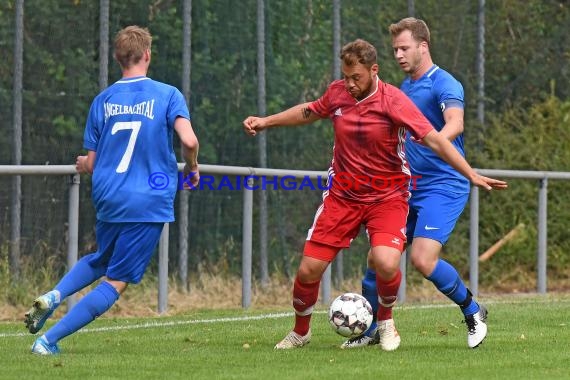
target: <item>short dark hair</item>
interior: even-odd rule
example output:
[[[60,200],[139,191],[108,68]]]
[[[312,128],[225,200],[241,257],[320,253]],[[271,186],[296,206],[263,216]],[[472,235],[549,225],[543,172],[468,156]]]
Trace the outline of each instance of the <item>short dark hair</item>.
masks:
[[[341,50],[340,57],[344,64],[351,66],[359,63],[369,68],[373,65],[377,63],[377,52],[374,46],[368,42],[362,39],[356,39],[356,40],[346,44]]]

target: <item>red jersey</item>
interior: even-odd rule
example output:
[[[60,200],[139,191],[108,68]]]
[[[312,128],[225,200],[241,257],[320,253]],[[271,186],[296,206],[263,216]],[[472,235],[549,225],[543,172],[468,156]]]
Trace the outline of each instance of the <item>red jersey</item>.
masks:
[[[362,101],[357,100],[345,89],[344,80],[338,80],[331,83],[322,97],[310,104],[309,108],[321,117],[332,119],[334,130],[334,149],[330,172],[332,179],[331,194],[364,202],[376,202],[398,196],[409,197],[408,187],[411,177],[404,146],[406,129],[418,140],[433,130],[432,126],[410,99],[399,89],[378,79],[376,89]]]

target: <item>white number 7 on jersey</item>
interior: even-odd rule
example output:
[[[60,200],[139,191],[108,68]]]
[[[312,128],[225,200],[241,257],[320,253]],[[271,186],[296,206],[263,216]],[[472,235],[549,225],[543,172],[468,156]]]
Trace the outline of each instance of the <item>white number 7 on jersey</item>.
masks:
[[[128,168],[133,154],[134,148],[136,141],[141,125],[141,121],[132,121],[130,122],[116,122],[113,126],[112,131],[112,135],[121,130],[132,130],[132,132],[125,152],[116,170],[117,173],[122,173],[126,172]]]

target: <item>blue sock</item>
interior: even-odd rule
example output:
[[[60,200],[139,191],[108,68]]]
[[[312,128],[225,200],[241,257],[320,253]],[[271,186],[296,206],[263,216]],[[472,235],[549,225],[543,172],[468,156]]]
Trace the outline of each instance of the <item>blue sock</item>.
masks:
[[[375,330],[377,325],[377,314],[379,306],[377,286],[376,285],[376,272],[368,267],[362,281],[362,294],[368,301],[372,307],[373,313],[373,318],[372,323],[368,330],[364,333],[369,336],[369,334]]]
[[[44,338],[51,344],[55,344],[63,338],[77,331],[94,320],[108,310],[119,298],[119,294],[115,288],[109,283],[104,281],[80,300],[64,317],[45,333]]]
[[[62,301],[69,296],[89,285],[100,278],[105,274],[106,270],[105,266],[98,267],[94,267],[89,264],[89,261],[94,252],[83,257],[72,267],[68,273],[66,273],[54,289],[60,292],[60,301]]]
[[[455,268],[444,260],[439,259],[431,275],[426,278],[437,286],[437,289],[441,292],[462,308],[461,309],[464,315],[470,315],[476,313],[479,309],[479,305],[472,299],[471,294],[466,287]]]

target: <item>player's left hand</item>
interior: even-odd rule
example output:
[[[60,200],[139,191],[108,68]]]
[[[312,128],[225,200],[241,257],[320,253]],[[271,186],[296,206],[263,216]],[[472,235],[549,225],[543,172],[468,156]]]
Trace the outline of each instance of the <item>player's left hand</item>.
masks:
[[[493,189],[502,190],[509,188],[507,182],[479,175],[476,175],[471,182],[475,185],[483,188],[489,191]]]

